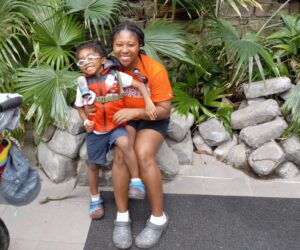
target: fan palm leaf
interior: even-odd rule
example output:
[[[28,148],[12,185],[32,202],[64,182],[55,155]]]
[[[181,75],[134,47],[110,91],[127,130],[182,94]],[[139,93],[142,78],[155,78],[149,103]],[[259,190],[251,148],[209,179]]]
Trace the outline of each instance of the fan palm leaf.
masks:
[[[164,19],[160,19],[162,20],[157,20],[151,23],[146,27],[144,31],[145,35],[145,45],[144,49],[148,55],[158,60],[160,60],[158,53],[160,53],[164,55],[178,60],[187,62],[191,64],[195,63],[190,59],[186,53],[186,48],[188,44],[184,36],[184,32],[181,26],[177,24],[168,21]]]
[[[23,95],[24,101],[29,107],[26,117],[27,120],[34,118],[35,126],[35,130],[38,134],[42,135],[49,124],[54,123],[64,123],[68,118],[68,104],[66,101],[66,96],[69,91],[75,90],[75,80],[79,73],[69,71],[66,69],[57,71],[49,66],[43,66],[38,68],[20,68],[17,72],[17,82],[15,86],[19,94]]]
[[[26,53],[25,45],[24,47],[24,42],[20,37],[29,37],[26,30],[26,26],[28,23],[28,21],[24,15],[20,11],[19,7],[22,6],[22,2],[18,1],[0,0],[0,31],[1,29],[0,36],[0,63],[5,64],[12,69],[15,63],[19,62],[21,57],[20,54],[20,48]]]
[[[191,112],[195,118],[196,122],[198,122],[202,120],[206,117],[215,117],[214,113],[213,113],[202,105],[199,101],[199,100],[193,97],[187,93],[183,90],[178,88],[174,88],[173,90],[174,94],[173,103],[174,107],[178,112],[183,114],[187,116],[189,112]]]
[[[27,9],[27,15],[33,20],[33,33],[32,37],[34,49],[33,53],[31,55],[31,66],[36,65],[39,63],[45,63],[56,69],[61,69],[65,67],[69,67],[72,61],[75,59],[74,54],[71,50],[75,45],[84,39],[83,25],[72,16],[70,15],[65,15],[62,10],[57,10],[51,6],[40,4],[38,4],[33,7]]]
[[[277,76],[279,76],[279,72],[273,60],[271,53],[262,45],[258,43],[259,39],[258,35],[252,34],[247,34],[240,38],[235,30],[230,23],[219,18],[216,22],[216,26],[213,30],[213,34],[212,39],[220,39],[221,43],[225,45],[225,52],[227,57],[228,63],[232,64],[234,68],[234,74],[231,83],[233,83],[239,75],[241,77],[244,73],[245,68],[248,68],[249,82],[252,82],[252,77],[253,67],[257,66],[258,69],[262,78],[265,79],[264,70],[262,60],[273,72]]]
[[[85,25],[89,29],[90,37],[93,38],[92,25],[99,39],[102,32],[105,41],[105,25],[108,25],[111,30],[114,23],[115,24],[114,20],[114,16],[117,16],[121,9],[122,5],[120,0],[66,0],[66,5],[67,9],[69,9],[68,13],[83,12],[83,14]],[[99,26],[102,28],[100,33]]]
[[[295,87],[289,95],[282,108],[284,114],[286,115],[290,114],[292,115],[292,119],[289,125],[289,127],[287,131],[286,132],[287,135],[291,133],[297,133],[300,138],[300,97],[299,99],[300,93],[300,84],[299,84],[295,86]]]
[[[272,33],[271,35],[267,37],[267,45],[270,45],[277,50],[277,53],[275,53],[281,57],[292,55],[298,56],[300,48],[300,15],[291,16],[287,15],[281,15],[282,19],[284,23],[284,26],[280,28],[281,29],[276,32]]]

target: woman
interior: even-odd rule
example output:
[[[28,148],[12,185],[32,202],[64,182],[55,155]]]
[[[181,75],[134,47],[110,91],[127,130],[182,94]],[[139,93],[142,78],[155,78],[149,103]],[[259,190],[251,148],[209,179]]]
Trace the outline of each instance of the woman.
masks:
[[[141,248],[150,248],[157,244],[161,236],[168,224],[168,215],[164,213],[162,183],[161,174],[155,159],[156,154],[162,143],[168,127],[171,108],[172,91],[167,72],[163,65],[142,53],[142,48],[144,45],[144,32],[134,24],[130,22],[123,22],[116,27],[112,34],[112,42],[114,55],[124,67],[124,72],[131,75],[136,79],[146,84],[150,91],[151,98],[155,105],[157,110],[157,117],[155,121],[151,121],[144,109],[145,105],[143,98],[139,91],[135,88],[128,87],[125,91],[126,95],[124,98],[126,108],[119,111],[114,115],[114,121],[117,123],[127,122],[127,129],[130,142],[134,147],[138,160],[140,175],[145,185],[147,194],[150,204],[152,213],[145,227],[135,240],[135,244]],[[117,210],[117,215],[114,223],[113,242],[116,247],[123,249],[129,248],[132,244],[131,226],[131,222],[128,211],[128,185],[130,177],[128,170],[125,164],[121,150],[116,147],[113,164],[112,171],[114,193]]]
[[[129,141],[133,143],[138,160],[140,173],[146,188],[147,195],[150,203],[152,213],[145,227],[135,240],[135,244],[141,248],[150,248],[157,244],[163,232],[166,228],[168,224],[168,216],[164,213],[162,183],[161,174],[155,159],[156,154],[162,143],[168,127],[171,108],[172,91],[167,72],[163,66],[158,62],[142,53],[142,48],[144,45],[144,32],[134,24],[129,22],[123,22],[116,27],[112,34],[112,42],[114,55],[121,63],[124,67],[124,72],[145,83],[149,88],[152,100],[156,106],[158,115],[155,121],[151,121],[144,109],[145,105],[141,94],[134,88],[126,88],[125,104],[126,108],[119,111],[115,114],[114,118],[117,123],[127,122],[127,130],[129,134]],[[117,216],[114,229],[113,240],[116,247],[123,248],[128,248],[132,244],[131,229],[130,221],[128,211],[128,193],[129,173],[124,163],[123,155],[120,150],[116,147],[112,171],[114,192],[117,209]]]

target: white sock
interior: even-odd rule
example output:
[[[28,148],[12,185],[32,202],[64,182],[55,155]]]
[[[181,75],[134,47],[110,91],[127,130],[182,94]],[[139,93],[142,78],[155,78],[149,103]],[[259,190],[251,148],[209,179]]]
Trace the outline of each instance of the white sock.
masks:
[[[98,201],[100,198],[100,194],[99,193],[96,195],[91,195],[91,200],[94,201]]]
[[[164,212],[163,215],[158,217],[154,216],[151,214],[150,218],[150,222],[157,225],[162,225],[166,223],[167,222],[167,218]]]
[[[143,181],[139,178],[131,178],[130,181],[133,182],[141,182]]]
[[[128,222],[129,220],[129,212],[128,210],[125,212],[117,212],[116,222],[117,221],[122,222]]]

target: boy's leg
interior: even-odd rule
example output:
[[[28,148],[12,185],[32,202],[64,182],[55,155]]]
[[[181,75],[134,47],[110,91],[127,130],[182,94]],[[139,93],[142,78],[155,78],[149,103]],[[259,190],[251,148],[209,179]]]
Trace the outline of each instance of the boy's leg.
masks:
[[[129,187],[129,195],[128,193],[129,198],[138,199],[144,199],[145,197],[145,189],[141,179],[140,180],[137,160],[135,152],[133,148],[133,143],[134,142],[130,143],[127,133],[124,136],[123,132],[117,132],[120,131],[124,131],[124,128],[119,128],[115,130],[115,138],[116,136],[115,144],[121,151],[124,156],[124,161],[126,165],[128,168],[130,174],[131,180]],[[134,128],[132,132],[135,132]],[[118,134],[119,136],[116,135]]]
[[[91,219],[95,220],[100,219],[104,216],[104,204],[103,206],[104,201],[101,198],[98,186],[99,182],[99,171],[100,167],[95,164],[89,164],[88,167],[88,179],[91,196],[89,214]]]
[[[88,164],[88,177],[89,187],[91,195],[92,196],[100,195],[99,194],[98,188],[99,176],[99,167],[95,164]]]
[[[139,178],[139,175],[138,164],[135,152],[133,148],[133,147],[130,146],[129,141],[127,136],[122,136],[117,139],[115,143],[122,152],[124,155],[124,160],[129,170],[131,178]]]
[[[101,219],[104,215],[104,209],[103,200],[101,199],[98,186],[99,186],[99,168],[102,166],[95,163],[103,164],[106,162],[106,156],[107,150],[106,150],[109,137],[104,135],[99,135],[92,133],[88,133],[86,139],[87,150],[88,158],[88,178],[91,197],[89,214],[92,219]]]

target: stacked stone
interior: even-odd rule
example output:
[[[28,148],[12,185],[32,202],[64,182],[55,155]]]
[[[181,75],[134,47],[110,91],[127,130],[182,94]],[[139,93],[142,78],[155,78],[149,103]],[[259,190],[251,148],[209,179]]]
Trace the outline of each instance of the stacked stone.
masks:
[[[218,159],[228,163],[237,168],[252,171],[259,176],[265,176],[276,175],[283,178],[293,177],[299,173],[300,163],[300,139],[294,136],[285,140],[281,137],[284,131],[288,126],[287,122],[281,115],[280,105],[284,102],[275,100],[284,100],[293,87],[289,78],[285,77],[276,78],[243,85],[243,89],[246,99],[241,104],[238,110],[233,112],[231,118],[231,126],[234,132],[233,140],[231,139],[220,122],[214,119],[204,122],[198,126],[198,131],[193,138],[194,143],[199,152],[204,151],[209,154],[213,154]]]
[[[84,139],[86,134],[80,118],[76,109],[69,107],[69,120],[65,129],[63,126],[49,127],[46,132],[37,148],[38,162],[53,183],[62,183],[77,175],[79,169],[83,169],[80,175],[79,185],[88,185],[87,178],[87,155],[86,146]],[[164,142],[159,149],[156,158],[164,179],[172,179],[178,174],[180,165],[185,164],[192,164],[193,160],[193,143],[191,137],[190,129],[194,122],[194,117],[190,114],[186,117],[173,111],[171,115],[168,133]],[[100,172],[100,185],[111,185],[111,169],[113,157],[113,150],[107,154],[108,162],[106,166]]]
[[[75,109],[69,107],[69,120],[65,129],[63,126],[54,127],[52,126],[48,127],[48,128],[40,143],[38,144],[37,151],[38,162],[45,172],[52,182],[56,183],[64,182],[70,179],[76,175],[78,158],[79,151],[84,141],[85,135],[83,126],[78,113]]]

